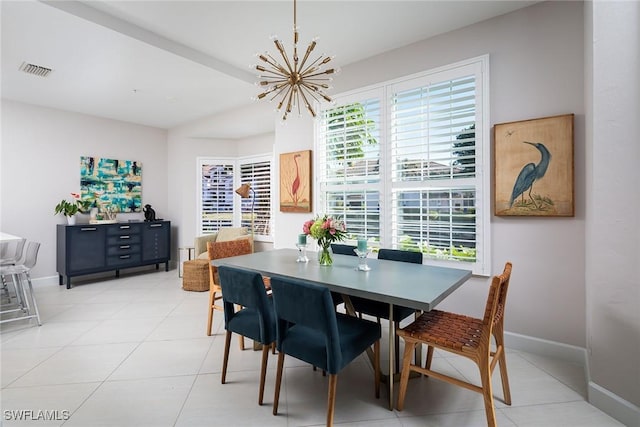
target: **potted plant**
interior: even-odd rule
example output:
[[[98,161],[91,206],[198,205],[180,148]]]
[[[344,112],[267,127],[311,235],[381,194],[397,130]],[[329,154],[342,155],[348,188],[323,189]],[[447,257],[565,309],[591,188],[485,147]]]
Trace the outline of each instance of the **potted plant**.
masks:
[[[91,203],[87,201],[81,201],[79,193],[70,193],[74,200],[70,202],[64,199],[59,202],[55,207],[54,214],[63,214],[67,219],[69,225],[75,225],[75,221],[76,219],[75,214],[79,212],[83,212]]]

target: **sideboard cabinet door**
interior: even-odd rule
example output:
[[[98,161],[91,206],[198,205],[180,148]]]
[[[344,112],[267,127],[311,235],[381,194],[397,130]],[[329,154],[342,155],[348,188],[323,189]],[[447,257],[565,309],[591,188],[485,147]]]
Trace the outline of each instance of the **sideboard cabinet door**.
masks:
[[[68,270],[71,272],[78,272],[103,268],[105,264],[105,231],[104,227],[88,226],[74,226],[67,229],[68,236],[67,237],[67,254]]]
[[[148,222],[143,224],[143,229],[142,240],[143,244],[142,257],[143,262],[152,262],[150,261],[166,262],[170,257],[170,237],[171,227],[169,221],[163,221],[161,222]]]

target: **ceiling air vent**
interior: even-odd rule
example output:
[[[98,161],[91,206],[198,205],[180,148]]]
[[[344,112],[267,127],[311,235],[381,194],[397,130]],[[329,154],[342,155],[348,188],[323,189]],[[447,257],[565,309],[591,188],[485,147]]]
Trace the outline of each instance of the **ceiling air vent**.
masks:
[[[52,70],[52,69],[37,65],[24,62],[18,69],[28,74],[34,75],[42,77],[47,77]]]

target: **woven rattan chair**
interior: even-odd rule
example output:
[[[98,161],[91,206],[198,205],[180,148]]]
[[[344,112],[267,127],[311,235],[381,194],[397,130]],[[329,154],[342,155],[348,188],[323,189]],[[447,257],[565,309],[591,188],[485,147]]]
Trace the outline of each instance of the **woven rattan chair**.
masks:
[[[209,261],[217,259],[247,254],[252,253],[251,243],[246,239],[233,240],[220,242],[207,242],[207,249]],[[222,300],[222,292],[218,275],[218,269],[209,262],[209,301],[208,310],[207,335],[210,336],[212,331],[214,310],[224,311],[223,305],[216,305],[216,301]],[[241,348],[245,347],[241,336],[240,341]]]
[[[410,371],[415,371],[483,394],[488,426],[496,426],[496,421],[491,379],[493,369],[499,363],[505,404],[510,405],[511,399],[507,373],[503,333],[505,306],[512,266],[508,261],[502,274],[494,277],[491,284],[483,318],[480,319],[444,311],[434,310],[424,313],[414,322],[396,333],[405,340],[405,346],[401,379],[397,405],[399,411],[403,410]],[[481,387],[432,370],[431,365],[434,348],[447,351],[469,358],[477,364],[480,372]],[[414,347],[420,344],[426,344],[428,348],[426,363],[424,368],[411,364]],[[491,350],[491,336],[495,338],[495,351]]]

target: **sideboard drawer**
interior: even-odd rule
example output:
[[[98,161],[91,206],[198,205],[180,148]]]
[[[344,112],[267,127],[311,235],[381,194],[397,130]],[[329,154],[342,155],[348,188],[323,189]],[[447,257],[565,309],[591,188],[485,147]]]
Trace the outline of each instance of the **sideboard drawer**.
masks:
[[[108,225],[107,230],[107,235],[110,236],[114,235],[131,234],[136,234],[140,233],[140,224],[114,224],[112,225]]]
[[[107,247],[107,256],[134,254],[139,254],[142,247],[138,244],[131,244],[122,242],[117,245],[111,245]]]
[[[111,236],[107,236],[107,246],[113,246],[123,245],[130,244],[128,245],[139,244],[141,241],[141,236],[138,234],[121,234],[123,235]]]
[[[132,264],[139,264],[141,260],[140,253],[134,253],[132,254],[125,254],[114,256],[107,256],[107,265],[113,267],[120,267]]]

